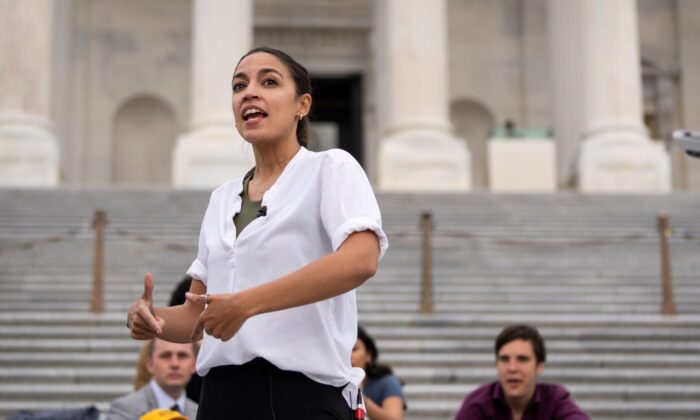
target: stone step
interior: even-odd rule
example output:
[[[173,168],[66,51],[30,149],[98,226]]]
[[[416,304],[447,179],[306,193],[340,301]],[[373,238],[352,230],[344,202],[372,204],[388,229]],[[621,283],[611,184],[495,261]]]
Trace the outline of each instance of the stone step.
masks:
[[[684,194],[620,196],[567,194],[378,194],[391,246],[377,276],[359,289],[360,320],[376,338],[385,359],[405,381],[409,404],[407,419],[453,418],[464,395],[477,384],[494,379],[493,338],[505,323],[526,322],[539,326],[548,341],[549,359],[544,379],[564,383],[593,418],[700,418],[697,389],[700,377],[700,289],[697,278],[700,267],[700,196]],[[136,356],[141,344],[130,340],[124,325],[125,306],[141,292],[144,271],[155,272],[158,287],[156,298],[164,301],[194,256],[199,226],[210,193],[206,191],[50,190],[0,190],[0,376],[0,416],[16,410],[66,407],[95,402],[102,408],[112,397],[130,391]],[[91,284],[93,234],[90,224],[94,207],[107,209],[106,297],[109,312],[99,316],[86,312]],[[659,258],[655,216],[660,210],[671,214],[672,233],[670,243],[676,298],[681,315],[674,317],[659,316]],[[421,232],[418,215],[425,210],[433,211],[434,315],[419,314]]]
[[[605,400],[587,399],[578,401],[580,406],[593,418],[600,420],[634,419],[647,420],[671,417],[678,420],[685,419],[697,419],[700,414],[700,409],[697,404],[686,401],[673,401],[649,402],[643,403],[638,401],[624,402],[613,402]],[[406,420],[439,420],[453,419],[461,404],[461,400],[431,398],[430,400],[422,399],[412,399],[406,413]],[[32,400],[28,401],[0,401],[0,416],[5,416],[22,410],[33,411],[56,410],[91,406],[95,406],[104,412],[109,407],[109,400],[96,402],[92,400],[57,401],[45,400]]]
[[[508,314],[481,315],[477,314],[442,314],[396,313],[368,312],[360,313],[360,323],[371,329],[388,326],[400,328],[409,326],[422,328],[431,327],[443,328],[454,327],[489,327],[501,329],[503,325],[514,323],[529,323],[542,328],[557,327],[564,328],[579,326],[607,328],[611,326],[624,327],[632,326],[636,327],[665,328],[691,327],[696,328],[700,325],[700,316],[690,314],[665,317],[657,314],[559,314],[555,316],[539,314],[519,314],[515,316]],[[125,325],[125,312],[105,312],[101,314],[93,314],[87,311],[67,312],[63,311],[19,313],[0,311],[0,325],[106,325],[121,326]]]
[[[670,418],[675,420],[696,419],[700,416],[700,403],[688,401],[613,401],[593,399],[589,400],[577,400],[578,405],[594,420],[614,420],[625,419],[654,420]],[[461,405],[461,401],[438,399],[424,400],[420,400],[411,402],[406,413],[406,420],[444,420],[454,418]]]
[[[553,352],[568,353],[577,353],[583,351],[590,353],[657,353],[692,354],[700,352],[700,341],[693,339],[686,341],[662,342],[628,341],[615,340],[595,341],[564,340],[548,342],[548,349]],[[91,352],[137,351],[141,343],[129,339],[126,331],[123,339],[113,339],[109,338],[99,339],[42,339],[38,341],[34,339],[3,339],[0,343],[0,351],[11,352]],[[382,340],[382,351],[388,352],[461,353],[489,353],[492,345],[492,340],[420,340]]]
[[[448,304],[454,302],[511,303],[517,302],[528,303],[547,303],[555,299],[560,303],[580,303],[599,304],[616,303],[629,304],[633,303],[658,304],[661,298],[659,286],[638,287],[634,292],[607,290],[602,291],[595,287],[570,289],[535,285],[527,288],[513,288],[492,286],[486,287],[468,287],[458,288],[436,284],[434,288],[433,297],[435,301]],[[0,303],[15,302],[83,302],[91,297],[91,285],[85,285],[80,288],[53,290],[40,290],[39,286],[30,291],[25,288],[3,292],[1,287]],[[402,302],[418,302],[420,294],[420,286],[397,288],[392,291],[392,287],[374,287],[369,283],[358,289],[358,302],[363,303]],[[104,294],[106,302],[131,302],[143,292],[143,285],[128,290],[108,288]],[[676,295],[674,300],[679,303],[697,303],[700,299],[700,288],[681,287],[673,289]],[[170,294],[165,287],[159,287],[153,297],[164,301]],[[532,292],[527,294],[522,292]]]
[[[55,368],[64,367],[119,367],[128,370],[134,370],[139,356],[137,352],[103,352],[99,353],[91,352],[58,353],[52,352],[12,352],[8,351],[0,354],[0,364],[3,368],[8,367],[26,366]]]
[[[700,340],[700,327],[664,327],[658,328],[622,327],[612,325],[605,328],[580,325],[565,328],[549,327],[541,328],[541,333],[547,336],[547,341],[574,340],[618,340],[664,342],[675,340]],[[64,339],[75,338],[123,338],[127,332],[124,325],[47,325],[39,324],[29,327],[22,325],[0,324],[0,337],[5,339],[16,338],[60,338]],[[399,327],[371,328],[370,331],[377,341],[382,343],[394,340],[457,340],[491,340],[500,331],[496,328],[468,327],[440,327],[436,326],[423,328]]]
[[[549,354],[547,360],[547,368],[554,367],[565,369],[576,367],[595,368],[614,368],[621,367],[632,368],[667,368],[671,367],[680,368],[691,366],[700,367],[700,357],[696,354],[637,353],[598,353],[588,354],[560,352],[556,354]],[[407,352],[398,352],[382,351],[382,360],[388,361],[391,366],[419,367],[430,366],[435,367],[494,366],[495,358],[493,354],[489,355],[486,348],[480,353],[447,352],[438,354]]]
[[[22,383],[12,384],[0,383],[0,401],[6,402],[9,401],[58,400],[66,402],[73,401],[109,401],[118,396],[131,392],[133,388],[132,384],[124,382],[117,384],[94,383],[74,384],[62,384],[58,386],[55,384],[32,384]]]
[[[600,353],[588,354],[560,352],[548,355],[547,366],[563,368],[573,367],[586,368],[623,367],[621,368],[640,367],[654,368],[700,366],[700,354],[638,353]],[[125,351],[83,352],[41,352],[7,351],[0,354],[0,366],[6,367],[29,366],[36,368],[42,367],[51,368],[69,367],[73,368],[90,367],[116,367],[133,369],[137,359],[137,352]],[[495,357],[485,349],[477,353],[452,353],[446,352],[438,354],[415,352],[382,351],[382,359],[392,366],[417,367],[431,366],[436,367],[493,367]]]
[[[639,383],[667,385],[675,384],[679,386],[686,384],[697,393],[697,385],[700,378],[700,367],[694,369],[662,367],[658,369],[638,368],[610,368],[568,367],[564,368],[548,367],[541,377],[542,381],[566,384],[590,384],[602,384],[635,385]],[[86,384],[129,384],[133,379],[135,370],[118,367],[94,367],[88,368],[14,367],[0,370],[0,391],[3,384],[17,384],[21,391],[23,384],[36,385],[38,389],[50,383],[58,383],[60,387],[87,386]],[[486,382],[495,379],[495,367],[443,368],[436,367],[432,368],[401,366],[396,366],[395,373],[407,384],[424,384],[447,383],[470,384]],[[11,399],[11,395],[0,393],[0,399]]]
[[[494,303],[477,303],[471,302],[467,305],[461,302],[457,303],[446,303],[438,301],[434,303],[436,311],[447,314],[453,313],[458,314],[493,314],[519,314],[524,313],[557,314],[567,311],[571,313],[578,313],[627,314],[631,313],[644,314],[655,314],[660,312],[660,303],[634,303],[604,302],[592,304],[582,303],[571,304],[538,302],[522,303],[509,303],[501,307]],[[34,302],[30,303],[21,301],[3,302],[4,309],[18,312],[49,311],[72,311],[89,310],[90,306],[89,298],[82,302]],[[358,311],[363,312],[419,312],[420,306],[418,301],[406,303],[398,302],[358,302]],[[680,312],[688,314],[700,314],[700,308],[693,303],[676,302]],[[105,309],[111,311],[125,311],[131,301],[105,302]]]
[[[591,280],[571,279],[557,282],[547,279],[495,279],[490,283],[485,283],[480,279],[447,279],[443,277],[438,279],[433,285],[435,297],[445,299],[470,299],[470,295],[480,295],[479,299],[489,296],[496,298],[501,294],[506,296],[517,295],[527,300],[536,299],[541,296],[555,297],[580,296],[587,299],[598,298],[603,299],[608,298],[641,299],[660,295],[660,282],[657,278],[638,279],[639,285],[603,284]],[[0,283],[0,299],[29,296],[41,299],[48,295],[67,300],[77,294],[82,296],[91,294],[92,281],[83,279],[70,282],[59,280],[53,282],[42,280],[23,281],[19,279],[22,284]],[[404,278],[403,282],[394,282],[385,272],[381,275],[368,281],[358,289],[358,297],[363,300],[388,299],[393,295],[405,297],[419,296],[422,288],[417,277],[410,279]],[[115,281],[110,277],[105,285],[105,292],[108,297],[116,299],[130,299],[141,294],[143,290],[142,278],[132,278],[123,282]],[[674,292],[676,299],[697,298],[700,293],[700,287],[689,284],[693,279],[674,277]],[[179,282],[179,277],[174,276],[156,283],[154,296],[168,296],[176,284],[175,277]]]
[[[565,384],[582,383],[595,384],[604,383],[619,383],[632,384],[641,383],[682,384],[697,385],[700,381],[700,367],[692,368],[661,368],[657,369],[639,368],[577,368],[573,367],[561,368],[547,368],[542,378],[546,381]],[[485,368],[459,367],[455,368],[445,367],[419,367],[397,366],[393,371],[407,384],[425,383],[483,383],[494,379],[496,374],[494,366]]]
[[[679,401],[689,401],[700,402],[700,385],[696,384],[686,385],[660,384],[577,384],[566,384],[567,389],[577,401],[596,399],[597,400],[613,400],[618,399],[628,401],[647,401],[651,399],[662,401],[666,400]],[[412,384],[408,383],[403,386],[407,401],[413,401],[445,398],[461,400],[481,384],[447,384],[441,385],[429,384]],[[544,376],[541,382],[547,382]]]

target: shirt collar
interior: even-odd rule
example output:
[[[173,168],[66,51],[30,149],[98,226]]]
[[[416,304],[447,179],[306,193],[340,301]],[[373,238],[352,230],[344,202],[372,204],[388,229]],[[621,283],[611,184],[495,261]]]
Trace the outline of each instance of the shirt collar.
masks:
[[[175,400],[160,387],[155,380],[152,380],[148,383],[155,395],[158,408],[162,408],[169,409],[175,404],[177,404],[183,414],[185,409],[186,394],[183,388],[179,398]]]

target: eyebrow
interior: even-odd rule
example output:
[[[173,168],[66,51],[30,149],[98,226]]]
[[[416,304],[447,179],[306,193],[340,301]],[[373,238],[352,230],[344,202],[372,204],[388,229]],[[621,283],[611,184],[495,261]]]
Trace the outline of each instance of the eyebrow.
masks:
[[[277,70],[273,68],[263,68],[258,71],[258,76],[261,76],[268,73],[275,73],[279,75],[280,77],[284,76]],[[240,78],[247,78],[247,75],[243,72],[239,72],[234,75],[233,79]]]

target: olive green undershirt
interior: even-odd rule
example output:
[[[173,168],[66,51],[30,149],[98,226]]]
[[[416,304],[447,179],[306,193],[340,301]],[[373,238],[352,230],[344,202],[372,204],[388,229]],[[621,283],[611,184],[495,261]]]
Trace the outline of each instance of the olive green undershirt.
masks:
[[[243,189],[240,195],[242,199],[242,202],[240,212],[234,215],[233,220],[236,230],[238,236],[246,226],[256,218],[261,207],[262,200],[254,201],[249,198],[248,191],[248,185],[254,174],[254,170],[252,170],[246,174],[243,181]]]

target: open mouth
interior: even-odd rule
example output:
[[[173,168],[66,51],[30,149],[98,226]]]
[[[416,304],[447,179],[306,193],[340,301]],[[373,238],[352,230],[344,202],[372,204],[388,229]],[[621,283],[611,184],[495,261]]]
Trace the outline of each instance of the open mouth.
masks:
[[[516,386],[520,385],[522,381],[517,379],[507,379],[506,382],[507,385],[510,386]]]
[[[267,113],[258,108],[251,108],[246,110],[243,114],[243,119],[244,121],[248,121],[257,119],[261,119],[267,117]]]

